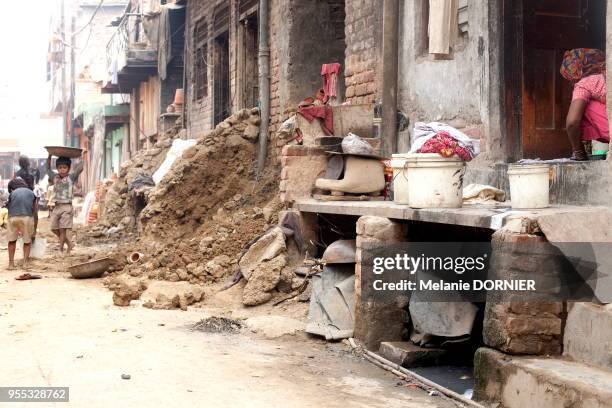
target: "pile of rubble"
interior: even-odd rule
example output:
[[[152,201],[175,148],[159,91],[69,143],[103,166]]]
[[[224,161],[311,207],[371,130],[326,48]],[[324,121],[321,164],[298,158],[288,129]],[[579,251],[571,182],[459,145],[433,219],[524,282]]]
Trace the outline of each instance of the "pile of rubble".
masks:
[[[146,189],[143,210],[132,208],[129,213],[135,214],[139,232],[138,239],[122,248],[121,259],[132,250],[143,253],[142,262],[126,263],[117,268],[121,275],[108,282],[115,292],[116,304],[124,304],[148,291],[146,281],[167,281],[196,286],[224,281],[240,271],[247,281],[242,302],[246,305],[256,305],[269,301],[275,288],[287,293],[300,284],[288,267],[290,262],[284,235],[276,225],[281,204],[278,199],[278,170],[268,167],[259,181],[255,181],[255,169],[260,120],[258,108],[240,110],[221,123],[212,131],[197,139],[195,145],[186,149],[158,184]],[[146,165],[139,160],[122,170],[122,176],[113,190],[129,199],[128,185]],[[185,287],[186,291],[197,295],[180,297],[164,304],[182,307],[192,301],[197,302],[203,298],[202,290]],[[272,257],[255,253],[263,244],[255,244],[263,236],[265,240],[272,236],[278,244]],[[117,212],[108,207],[103,218],[106,227],[117,221],[122,224],[127,221],[125,210],[120,216],[112,217]],[[145,151],[142,156],[156,159],[146,164],[147,168],[154,171],[163,158]],[[150,299],[144,304],[156,308],[161,304]]]
[[[122,164],[117,179],[105,194],[104,199],[102,215],[94,230],[99,235],[110,232],[127,231],[132,230],[136,225],[136,218],[142,206],[142,200],[146,200],[147,191],[151,186],[138,181],[149,180],[162,163],[174,140],[182,137],[180,119],[176,124],[166,132],[160,135],[152,148],[140,150],[129,160]]]

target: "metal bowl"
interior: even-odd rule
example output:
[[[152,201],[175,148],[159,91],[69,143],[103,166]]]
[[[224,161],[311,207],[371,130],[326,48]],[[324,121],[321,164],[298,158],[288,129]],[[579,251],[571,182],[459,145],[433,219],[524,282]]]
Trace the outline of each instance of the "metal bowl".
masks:
[[[82,279],[97,278],[101,276],[109,267],[111,263],[111,257],[105,257],[99,259],[71,266],[68,270],[74,279]]]
[[[73,147],[61,146],[45,146],[45,148],[48,152],[51,155],[59,157],[77,158],[81,157],[82,153],[82,149]]]

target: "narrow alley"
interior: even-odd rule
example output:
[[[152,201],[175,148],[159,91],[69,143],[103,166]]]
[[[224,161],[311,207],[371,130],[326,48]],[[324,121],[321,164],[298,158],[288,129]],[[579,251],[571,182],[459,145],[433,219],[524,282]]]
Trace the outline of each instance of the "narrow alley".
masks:
[[[70,403],[52,406],[95,407],[125,406],[140,407],[179,407],[204,405],[208,407],[242,406],[247,407],[456,407],[451,401],[431,396],[425,391],[373,366],[352,353],[349,346],[309,340],[300,327],[301,322],[282,315],[265,313],[260,316],[244,308],[229,309],[212,306],[188,310],[151,310],[134,303],[128,309],[114,306],[107,290],[97,281],[71,279],[67,271],[51,267],[42,274],[44,279],[21,282],[13,279],[22,272],[3,269],[0,273],[0,317],[3,329],[0,335],[0,358],[3,368],[0,372],[0,385],[70,386]],[[238,332],[209,333],[193,328],[203,319],[220,313],[246,321],[248,326]],[[37,260],[32,269],[40,270],[44,263]],[[1,258],[2,265],[6,264],[6,251]],[[129,381],[121,378],[123,374],[130,375]],[[9,406],[30,406],[24,403]],[[90,251],[83,248],[76,253]]]
[[[0,72],[0,406],[144,407],[612,408],[612,178],[607,81],[612,75],[612,0],[33,0],[3,3],[0,47],[7,60]]]

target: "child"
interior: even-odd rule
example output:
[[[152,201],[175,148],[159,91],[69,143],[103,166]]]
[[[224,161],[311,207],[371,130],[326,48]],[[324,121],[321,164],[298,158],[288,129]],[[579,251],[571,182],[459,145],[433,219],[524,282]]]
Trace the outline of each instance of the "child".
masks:
[[[39,182],[40,178],[40,172],[36,169],[31,169],[30,164],[30,159],[24,155],[20,155],[18,162],[21,169],[15,173],[15,178],[19,177],[24,180],[30,189],[34,191],[34,186]]]
[[[16,242],[20,235],[23,240],[23,254],[24,258],[23,265],[25,269],[28,266],[31,244],[34,232],[34,215],[37,211],[37,200],[35,195],[28,187],[27,183],[20,177],[10,181],[8,186],[9,194],[9,199],[7,203],[8,213],[8,220],[7,227],[8,233],[9,269],[14,269],[14,258],[16,250]]]
[[[47,189],[46,197],[48,212],[48,217],[50,220],[52,212],[55,206],[55,204],[53,201],[54,198],[53,187],[52,185],[49,185]]]
[[[79,163],[71,173],[71,159],[66,157],[59,157],[56,161],[57,174],[51,168],[51,155],[47,160],[47,170],[49,177],[49,184],[53,186],[53,196],[52,200],[55,205],[51,215],[51,226],[52,232],[59,238],[60,252],[64,252],[64,243],[67,247],[67,252],[69,255],[74,246],[69,237],[69,233],[73,225],[73,211],[72,202],[74,195],[74,185],[83,169],[83,162]]]

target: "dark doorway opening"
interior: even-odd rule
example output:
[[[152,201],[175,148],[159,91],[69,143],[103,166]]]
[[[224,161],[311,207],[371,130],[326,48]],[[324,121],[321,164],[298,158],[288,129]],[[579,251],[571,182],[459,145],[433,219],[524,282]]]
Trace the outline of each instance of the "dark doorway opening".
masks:
[[[215,126],[229,116],[231,112],[230,95],[230,71],[229,48],[229,32],[227,31],[215,37],[214,44],[215,51],[214,74],[214,122]]]
[[[329,103],[336,104],[342,103],[342,95],[344,95],[344,71],[346,47],[345,29],[346,9],[345,0],[314,0],[301,3],[301,7],[297,10],[290,28],[289,38],[298,41],[295,46],[290,46],[288,50],[290,60],[294,62],[288,67],[287,75],[291,82],[291,86],[288,92],[289,100],[297,103],[308,96],[313,96],[322,86],[321,72],[322,64],[341,63],[341,68],[338,77],[338,97]],[[313,30],[313,22],[317,23]]]
[[[565,129],[565,119],[571,100],[573,85],[561,76],[559,71],[564,51],[575,48],[597,48],[605,51],[606,13],[606,0],[504,0],[504,53],[505,101],[508,138],[508,155],[511,160],[526,158],[552,159],[571,156],[571,149]]]

